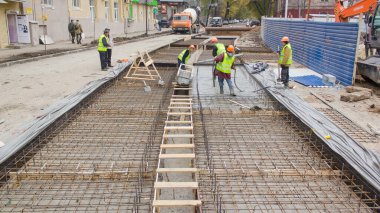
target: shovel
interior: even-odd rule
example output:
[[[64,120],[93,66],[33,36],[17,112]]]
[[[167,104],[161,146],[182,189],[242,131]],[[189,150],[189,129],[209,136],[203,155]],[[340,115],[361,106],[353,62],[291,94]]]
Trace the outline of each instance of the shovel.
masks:
[[[212,73],[213,83],[213,87],[215,87],[216,76],[215,75],[214,70],[215,66],[215,62],[214,60],[212,67]]]
[[[144,83],[144,92],[151,92],[151,87],[148,85],[147,85],[145,81],[143,81]]]

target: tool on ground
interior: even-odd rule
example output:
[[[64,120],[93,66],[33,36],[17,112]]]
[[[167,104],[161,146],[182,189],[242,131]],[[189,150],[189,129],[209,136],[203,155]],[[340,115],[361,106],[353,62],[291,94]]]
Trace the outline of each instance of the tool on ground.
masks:
[[[151,87],[148,85],[147,85],[145,81],[143,81],[144,85],[144,92],[151,92]]]
[[[242,107],[243,108],[244,108],[254,111],[261,110],[262,108],[258,106],[256,106],[250,107],[237,102],[230,99],[227,100]]]

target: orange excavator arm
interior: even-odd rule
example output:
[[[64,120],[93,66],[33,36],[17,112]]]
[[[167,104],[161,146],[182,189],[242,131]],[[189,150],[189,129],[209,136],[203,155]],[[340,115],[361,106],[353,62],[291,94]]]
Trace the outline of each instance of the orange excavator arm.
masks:
[[[348,22],[348,18],[351,17],[358,15],[361,13],[365,13],[369,11],[374,9],[377,3],[377,0],[364,0],[355,4],[354,5],[350,7],[345,9],[342,5],[340,1],[338,0],[335,6],[334,12],[335,14],[335,18],[336,22]]]

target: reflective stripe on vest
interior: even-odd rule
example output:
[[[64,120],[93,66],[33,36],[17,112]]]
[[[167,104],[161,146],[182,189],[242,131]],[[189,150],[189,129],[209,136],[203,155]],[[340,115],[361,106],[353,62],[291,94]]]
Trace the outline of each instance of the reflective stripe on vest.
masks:
[[[106,39],[108,43],[108,39],[104,34],[102,35],[101,35],[98,41],[98,51],[101,52],[105,52],[107,51],[107,47],[104,46],[103,41],[102,43],[103,38],[107,38]]]
[[[235,57],[234,56],[230,57],[227,53],[224,53],[224,58],[222,62],[217,63],[216,68],[218,71],[228,74],[232,73],[231,72],[231,68],[234,62]]]
[[[220,43],[219,43],[215,44],[215,45],[217,49],[217,55],[218,57],[221,53],[225,53],[226,51],[224,44]]]
[[[282,48],[279,58],[279,64],[282,64],[285,52],[285,48],[287,47],[288,49],[289,47],[290,53],[289,57],[285,64],[286,65],[291,65],[292,63],[292,49],[290,44],[289,43],[287,44]]]
[[[178,59],[182,61],[183,61],[183,57],[185,53],[187,50],[186,48],[185,50],[184,50],[178,55]],[[187,54],[189,55],[185,58],[185,62],[184,62],[186,65],[190,57],[190,54]]]

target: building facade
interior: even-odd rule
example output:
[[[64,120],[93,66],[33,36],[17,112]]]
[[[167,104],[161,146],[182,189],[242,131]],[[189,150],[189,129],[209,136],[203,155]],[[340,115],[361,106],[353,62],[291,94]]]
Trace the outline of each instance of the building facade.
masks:
[[[21,3],[14,1],[7,1],[4,3],[0,3],[0,48],[3,48],[8,46],[9,44],[14,43],[18,43],[18,31],[17,16],[21,15],[22,13],[21,11],[22,7]]]
[[[311,0],[310,3],[310,9],[309,14],[327,14],[334,15],[335,0]],[[308,4],[308,0],[288,0],[288,17],[291,18],[305,18],[306,14],[307,14]],[[276,17],[284,17],[285,11],[285,0],[281,0],[277,1],[278,5],[277,4],[278,11],[276,15]]]
[[[110,28],[112,36],[125,36],[130,33],[141,34],[154,29],[154,20],[158,4],[157,0],[4,0],[0,1],[0,49],[10,45],[23,43],[37,45],[41,36],[46,35],[54,41],[62,41],[71,39],[68,30],[68,25],[71,19],[79,21],[87,38],[98,38],[103,32],[104,28]]]

